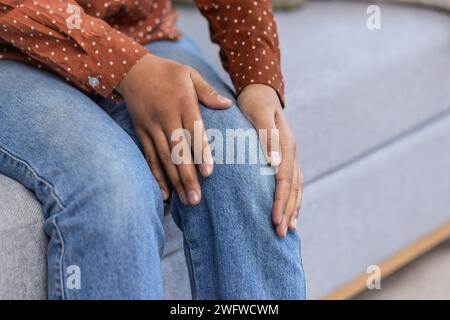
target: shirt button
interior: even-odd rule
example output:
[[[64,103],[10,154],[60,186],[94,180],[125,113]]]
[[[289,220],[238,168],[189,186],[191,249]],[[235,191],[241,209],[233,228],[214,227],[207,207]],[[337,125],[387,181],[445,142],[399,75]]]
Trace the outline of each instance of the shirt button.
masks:
[[[88,79],[89,85],[94,88],[99,85],[99,81],[98,78],[94,77],[90,77],[89,75]]]

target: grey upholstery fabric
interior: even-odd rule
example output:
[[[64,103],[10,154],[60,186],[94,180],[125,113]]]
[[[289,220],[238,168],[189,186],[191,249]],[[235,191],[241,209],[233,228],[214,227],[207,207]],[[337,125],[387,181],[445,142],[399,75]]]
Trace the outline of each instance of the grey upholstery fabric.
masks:
[[[319,298],[325,296],[359,275],[364,274],[369,266],[383,261],[450,220],[450,167],[450,115],[409,134],[389,145],[368,155],[330,175],[307,185],[305,189],[303,208],[300,224],[305,270],[307,276],[309,298]]]
[[[47,240],[43,230],[43,219],[41,206],[32,193],[16,182],[0,174],[0,299],[43,299],[47,297],[46,286],[46,252]]]
[[[365,25],[367,2],[313,1],[300,11],[278,14],[284,67],[287,84],[287,112],[301,147],[301,162],[307,180],[301,222],[304,258],[310,298],[322,297],[354,277],[364,272],[366,267],[388,257],[418,238],[450,219],[450,203],[448,195],[450,188],[450,122],[448,114],[450,109],[450,41],[450,16],[440,12],[412,7],[382,4],[382,30],[370,32]],[[0,298],[45,298],[45,254],[46,240],[42,230],[39,205],[30,193],[10,179],[0,176]],[[169,217],[165,223],[168,241],[163,262],[168,298],[190,298],[180,234]],[[218,67],[217,47],[210,44],[205,21],[195,10],[182,9],[180,26],[200,43],[207,59]]]

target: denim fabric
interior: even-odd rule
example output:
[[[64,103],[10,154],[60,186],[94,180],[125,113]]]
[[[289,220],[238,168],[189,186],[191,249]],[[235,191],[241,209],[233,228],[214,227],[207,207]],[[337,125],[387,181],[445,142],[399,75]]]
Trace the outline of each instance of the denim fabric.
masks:
[[[160,262],[165,237],[162,225],[163,203],[159,188],[147,165],[125,106],[121,104],[114,105],[104,99],[91,99],[55,75],[21,63],[2,60],[0,64],[0,172],[16,180],[34,192],[43,207],[45,218],[45,231],[49,237],[48,258],[48,295],[50,299],[164,299],[163,280]],[[217,164],[213,176],[200,180],[203,194],[201,203],[194,207],[182,205],[177,196],[172,194],[171,211],[184,236],[185,251],[194,299],[305,299],[304,275],[301,260],[299,233],[291,231],[285,239],[277,239],[271,220],[271,209],[274,190],[274,176],[260,174],[263,164]],[[193,66],[222,94],[234,99],[233,92],[202,58],[198,49],[192,41],[184,37],[179,42],[160,41],[147,46],[155,54]],[[205,127],[223,130],[236,128],[252,129],[251,125],[235,104],[229,110],[215,111],[201,107]]]

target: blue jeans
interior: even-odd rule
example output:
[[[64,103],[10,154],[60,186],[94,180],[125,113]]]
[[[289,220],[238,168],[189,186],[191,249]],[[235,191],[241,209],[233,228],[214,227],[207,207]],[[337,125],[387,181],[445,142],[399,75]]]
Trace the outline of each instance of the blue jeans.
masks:
[[[163,202],[159,188],[147,165],[125,105],[121,104],[113,105],[105,99],[93,100],[55,75],[21,63],[2,60],[0,64],[0,172],[16,180],[34,192],[37,198],[42,204],[45,217],[45,231],[49,237],[48,256],[48,294],[50,299],[164,299],[163,280],[160,261],[165,237],[162,224]],[[276,237],[271,218],[271,210],[274,193],[274,176],[260,174],[261,164],[241,164],[237,165],[217,164],[212,177],[200,180],[203,196],[201,203],[196,206],[184,206],[175,194],[171,195],[171,212],[183,233],[185,253],[189,271],[193,299],[305,299],[304,273],[301,261],[300,240],[297,232],[291,232],[284,240]],[[205,61],[192,41],[185,37],[177,42],[160,41],[147,46],[153,53],[194,67],[222,94],[235,100],[234,94]],[[222,131],[238,128],[251,129],[251,125],[235,104],[229,110],[216,111],[200,107],[206,128],[216,128]]]

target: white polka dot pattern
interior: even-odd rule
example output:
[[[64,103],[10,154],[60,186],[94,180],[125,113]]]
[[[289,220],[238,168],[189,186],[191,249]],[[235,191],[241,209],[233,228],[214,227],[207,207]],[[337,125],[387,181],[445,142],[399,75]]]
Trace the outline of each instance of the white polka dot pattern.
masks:
[[[87,93],[99,94],[105,97],[111,96],[119,83],[136,62],[148,52],[142,45],[153,41],[163,39],[174,40],[179,39],[180,35],[175,24],[177,16],[169,0],[113,0],[109,1],[79,0],[0,0],[0,59],[15,59],[55,72]],[[270,0],[251,1],[197,0],[196,3],[201,12],[209,21],[212,40],[220,45],[222,62],[229,73],[238,93],[247,85],[254,83],[262,83],[273,87],[283,100],[284,88],[280,65],[280,57],[276,26],[272,11],[272,4]],[[68,23],[78,11],[75,27]]]

